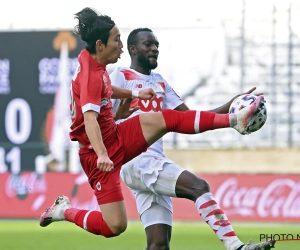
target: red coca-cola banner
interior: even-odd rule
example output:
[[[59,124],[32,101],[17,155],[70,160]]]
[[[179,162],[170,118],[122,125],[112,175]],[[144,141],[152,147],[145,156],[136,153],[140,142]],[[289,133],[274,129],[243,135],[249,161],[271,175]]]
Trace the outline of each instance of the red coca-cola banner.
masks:
[[[72,206],[77,208],[86,209],[99,210],[99,207],[88,182],[85,174],[56,173],[52,172],[39,175],[33,172],[24,172],[20,175],[12,175],[8,173],[0,174],[0,200],[1,204],[0,209],[0,218],[6,217],[11,218],[39,218],[40,214],[48,207],[51,206],[58,195],[65,195],[69,197]],[[126,205],[129,218],[135,219],[139,218],[136,207],[134,197],[131,191],[122,182],[123,188],[123,193],[126,198]]]
[[[235,174],[224,174],[220,175],[200,174],[199,177],[207,180],[211,187],[211,191],[215,198],[230,220],[243,221],[261,221],[300,222],[300,175],[275,175],[267,174],[263,175]],[[188,204],[184,207],[185,202],[178,199],[173,199],[174,214],[174,218],[179,219],[194,220],[197,216],[193,204]]]
[[[220,206],[225,212],[230,220],[247,221],[271,221],[300,222],[300,175],[246,175],[228,174],[224,175],[202,174],[198,176],[209,182],[211,190]],[[24,172],[19,176],[15,176],[8,173],[0,174],[0,199],[1,203],[0,210],[0,217],[17,218],[38,218],[41,212],[52,204],[57,195],[62,194],[66,195],[70,198],[72,206],[84,209],[99,209],[96,200],[84,174],[54,173],[47,173],[41,176],[31,172]],[[174,217],[175,220],[198,220],[200,219],[193,202],[183,199],[173,199]],[[139,219],[132,192],[122,183],[129,220],[130,219]]]

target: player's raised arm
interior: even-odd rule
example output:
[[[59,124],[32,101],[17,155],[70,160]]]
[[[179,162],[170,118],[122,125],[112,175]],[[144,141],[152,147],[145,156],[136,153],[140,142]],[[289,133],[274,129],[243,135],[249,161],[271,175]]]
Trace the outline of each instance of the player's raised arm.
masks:
[[[252,92],[256,90],[256,87],[254,87],[249,90],[241,94],[239,94],[235,96],[228,102],[221,106],[211,110],[208,111],[213,112],[220,114],[225,114],[229,113],[229,108],[233,101],[238,97],[245,94],[249,94],[254,93]],[[255,95],[259,96],[257,95],[262,95],[262,93],[260,93]]]

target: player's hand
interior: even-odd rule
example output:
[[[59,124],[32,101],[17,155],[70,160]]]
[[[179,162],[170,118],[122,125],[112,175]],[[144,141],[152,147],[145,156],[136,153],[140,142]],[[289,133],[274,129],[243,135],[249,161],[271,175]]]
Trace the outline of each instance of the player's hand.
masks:
[[[156,94],[152,88],[147,88],[149,89],[146,89],[139,91],[139,99],[146,100],[152,100],[156,98]]]
[[[131,114],[138,110],[141,107],[137,106],[133,108],[130,108],[132,100],[134,99],[130,98],[124,98],[126,99],[121,99],[119,106],[115,115],[115,120],[124,119],[128,118]]]
[[[241,95],[248,94],[253,94],[257,96],[262,95],[264,94],[262,93],[256,93],[258,94],[253,93],[256,89],[256,87],[254,87],[252,88],[246,92],[236,96],[235,98]]]
[[[235,99],[239,96],[246,94],[252,94],[256,89],[256,87],[254,87],[249,90],[243,93],[237,95],[233,97],[230,101],[218,108],[211,110],[209,111],[214,112],[220,114],[225,114],[229,112],[229,110],[230,106]],[[263,93],[257,93],[259,94],[255,94],[253,95],[260,96],[258,95],[263,95]]]
[[[256,87],[254,87],[249,90],[241,94],[239,94],[232,98],[228,104],[229,104],[229,107],[233,101],[239,96],[247,94],[253,94],[257,96],[263,95],[263,93],[254,94],[253,92],[256,90]]]
[[[105,172],[109,172],[113,170],[114,168],[113,162],[110,159],[107,155],[100,155],[102,156],[98,156],[97,163],[97,167],[100,171]]]

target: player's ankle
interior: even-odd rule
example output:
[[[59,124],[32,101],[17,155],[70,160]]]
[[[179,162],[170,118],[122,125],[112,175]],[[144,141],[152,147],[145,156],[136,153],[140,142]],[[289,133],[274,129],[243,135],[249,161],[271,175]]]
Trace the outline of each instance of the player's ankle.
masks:
[[[233,114],[229,114],[230,127],[232,127],[232,128],[236,126],[237,124],[237,115],[232,113]]]

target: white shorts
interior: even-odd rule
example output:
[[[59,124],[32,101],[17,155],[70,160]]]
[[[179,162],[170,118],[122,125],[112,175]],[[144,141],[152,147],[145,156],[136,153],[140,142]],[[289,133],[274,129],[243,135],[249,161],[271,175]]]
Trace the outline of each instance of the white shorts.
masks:
[[[172,212],[172,202],[170,197],[176,197],[175,188],[178,177],[185,170],[172,161],[155,152],[149,150],[149,151],[143,153],[121,167],[121,177],[127,186],[132,190],[135,195],[138,212],[141,215],[148,209],[152,208],[152,203],[156,203]]]
[[[172,226],[172,212],[168,209],[156,203],[152,203],[152,205],[146,210],[142,213],[140,217],[144,227],[145,228],[152,225],[159,224],[168,224],[166,225]]]

